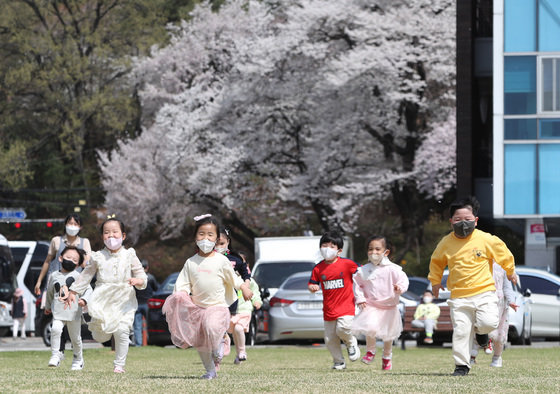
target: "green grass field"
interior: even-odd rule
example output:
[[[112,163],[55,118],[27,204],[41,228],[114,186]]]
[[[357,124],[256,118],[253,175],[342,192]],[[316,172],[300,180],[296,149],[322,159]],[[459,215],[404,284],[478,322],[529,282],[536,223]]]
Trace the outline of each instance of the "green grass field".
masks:
[[[491,357],[483,354],[479,355],[477,364],[467,377],[452,377],[453,364],[450,348],[411,348],[404,351],[394,348],[392,371],[381,371],[380,358],[368,367],[360,362],[348,363],[345,371],[331,371],[331,358],[326,347],[283,346],[248,348],[248,361],[238,366],[233,364],[233,353],[225,358],[218,379],[206,382],[198,378],[205,372],[195,349],[182,350],[171,348],[146,347],[130,349],[126,367],[126,374],[118,375],[112,372],[113,353],[108,349],[89,349],[84,351],[85,370],[77,372],[70,371],[71,353],[67,350],[67,358],[59,368],[47,368],[50,353],[45,351],[0,352],[0,393],[14,392],[132,392],[155,393],[194,392],[311,392],[315,393],[350,392],[448,393],[453,392],[540,392],[547,393],[560,392],[560,348],[507,348],[504,354],[504,368],[498,369],[489,367]]]

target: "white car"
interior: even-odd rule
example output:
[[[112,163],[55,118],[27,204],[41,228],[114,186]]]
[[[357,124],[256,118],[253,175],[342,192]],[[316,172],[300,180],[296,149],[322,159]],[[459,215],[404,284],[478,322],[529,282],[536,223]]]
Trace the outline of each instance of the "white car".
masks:
[[[508,317],[509,325],[508,338],[512,345],[520,345],[524,344],[529,345],[531,344],[531,339],[534,334],[532,332],[532,303],[529,296],[529,293],[525,293],[523,288],[518,285],[512,286],[515,294],[515,302],[519,307],[516,312],[512,308],[508,308]],[[449,273],[447,269],[443,272],[442,282],[443,288],[439,293],[439,299],[448,299],[450,295],[450,291],[446,288],[447,278]],[[518,272],[516,267],[516,272]]]
[[[560,277],[544,270],[522,266],[517,266],[516,271],[520,278],[521,289],[530,293],[530,299],[532,312],[531,333],[532,337],[549,338],[555,338],[557,341],[560,336]]]

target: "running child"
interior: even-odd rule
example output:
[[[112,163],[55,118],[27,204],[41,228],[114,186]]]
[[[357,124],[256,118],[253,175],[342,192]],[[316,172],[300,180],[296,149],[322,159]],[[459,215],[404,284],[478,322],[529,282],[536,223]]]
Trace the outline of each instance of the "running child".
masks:
[[[92,253],[90,260],[81,274],[69,289],[69,294],[66,299],[66,306],[70,307],[75,300],[76,296],[84,294],[94,276],[97,277],[96,286],[88,302],[88,312],[91,317],[88,327],[94,339],[101,343],[108,341],[113,337],[115,341],[114,373],[125,373],[124,369],[129,346],[129,338],[137,306],[136,294],[133,286],[140,290],[144,289],[147,285],[147,277],[140,261],[133,248],[123,248],[123,242],[126,238],[125,225],[112,214],[101,226],[101,232],[105,246],[103,250]]]
[[[355,335],[362,334],[366,336],[366,353],[362,360],[366,365],[373,362],[376,352],[376,338],[382,339],[383,343],[382,370],[392,370],[392,341],[400,336],[402,329],[402,319],[398,307],[400,294],[407,291],[409,283],[408,279],[402,268],[389,260],[391,245],[384,236],[373,236],[368,241],[368,257],[369,263],[359,268],[354,278],[354,291],[356,299],[356,303],[360,309],[360,313],[356,317],[352,325],[352,331]]]
[[[65,308],[65,303],[59,298],[65,296],[72,283],[79,277],[80,273],[75,269],[83,263],[85,252],[74,246],[67,246],[58,258],[60,261],[61,269],[50,274],[47,286],[45,313],[47,315],[52,313],[53,317],[51,333],[51,357],[48,364],[51,367],[58,367],[63,359],[60,349],[60,345],[63,328],[67,327],[73,350],[73,360],[71,366],[71,370],[82,370],[84,366],[82,350],[81,325],[82,321],[82,307],[86,307],[87,301],[92,291],[90,285],[77,302],[72,303],[69,308]]]
[[[499,323],[498,299],[495,293],[496,289],[492,275],[493,260],[504,269],[509,280],[516,284],[514,257],[502,240],[497,237],[477,229],[479,203],[473,196],[451,204],[449,211],[452,231],[441,240],[434,251],[431,258],[428,278],[432,284],[433,296],[438,297],[444,269],[449,268],[447,286],[451,292],[449,303],[453,328],[452,348],[455,365],[453,376],[466,376],[470,370],[470,354],[473,335],[481,347],[487,346],[489,338],[487,334],[497,328]]]
[[[324,259],[313,268],[308,288],[312,293],[323,290],[323,311],[325,334],[325,343],[333,358],[333,369],[342,370],[346,368],[344,357],[341,348],[341,340],[345,343],[350,361],[356,361],[360,356],[360,352],[356,338],[352,335],[351,328],[355,313],[355,300],[352,285],[352,277],[358,271],[358,266],[354,261],[340,257],[343,246],[343,239],[341,235],[335,232],[327,232],[320,238],[320,253]]]
[[[498,298],[499,322],[497,329],[489,333],[489,343],[485,350],[486,354],[493,354],[492,360],[490,366],[495,367],[502,367],[502,355],[507,338],[509,328],[508,313],[510,307],[516,311],[519,307],[515,302],[515,294],[511,282],[509,281],[505,272],[499,265],[493,262],[493,274],[496,290],[496,294]],[[471,351],[471,365],[476,363],[476,357],[478,354],[479,345],[473,340],[473,347]]]
[[[221,361],[223,338],[230,324],[230,313],[228,308],[236,299],[236,289],[241,289],[245,297],[250,291],[248,285],[234,272],[231,262],[222,254],[215,252],[215,245],[220,231],[220,227],[216,219],[210,215],[195,216],[195,240],[198,252],[187,260],[177,279],[173,294],[167,298],[162,310],[166,317],[171,335],[172,342],[180,348],[195,347],[198,352],[206,371],[201,379],[212,379],[217,378],[216,368]]]
[[[236,350],[236,357],[233,364],[239,364],[242,362],[247,360],[247,355],[245,346],[246,342],[246,338],[245,334],[249,332],[253,309],[261,309],[262,303],[259,287],[255,280],[251,277],[250,282],[250,288],[253,294],[253,297],[247,301],[243,298],[242,292],[238,290],[238,298],[237,309],[235,313],[231,314],[231,320],[228,332],[232,334]]]

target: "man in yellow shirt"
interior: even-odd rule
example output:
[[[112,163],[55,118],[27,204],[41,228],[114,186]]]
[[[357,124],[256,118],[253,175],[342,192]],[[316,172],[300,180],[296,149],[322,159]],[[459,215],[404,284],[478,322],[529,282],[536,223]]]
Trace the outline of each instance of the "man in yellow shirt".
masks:
[[[431,258],[428,278],[432,284],[432,290],[436,299],[439,294],[443,272],[446,266],[450,269],[446,287],[452,292],[448,302],[454,329],[453,334],[453,354],[455,365],[454,377],[467,375],[470,369],[470,349],[474,333],[481,347],[488,344],[488,333],[497,328],[499,321],[498,304],[492,272],[493,260],[505,270],[509,280],[515,284],[517,280],[515,274],[514,257],[502,240],[495,236],[477,229],[479,203],[473,196],[450,205],[450,221],[453,231],[441,240],[433,253]]]

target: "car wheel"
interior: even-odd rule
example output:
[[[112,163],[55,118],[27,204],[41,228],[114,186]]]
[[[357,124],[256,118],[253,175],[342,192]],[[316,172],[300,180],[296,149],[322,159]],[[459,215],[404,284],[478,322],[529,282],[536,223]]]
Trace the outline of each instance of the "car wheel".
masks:
[[[510,339],[510,343],[513,345],[523,345],[524,343],[524,339],[526,335],[526,324],[525,315],[523,318],[522,328],[522,332],[521,333],[517,333]],[[515,332],[515,329],[512,331]],[[510,326],[511,330],[512,326]]]
[[[256,316],[252,314],[251,320],[249,326],[249,330],[246,334],[246,345],[251,347],[255,345],[256,341],[257,333],[257,323]]]
[[[52,346],[51,345],[51,339],[52,323],[52,319],[48,319],[50,320],[46,321],[43,327],[42,333],[42,337],[44,344],[48,347]]]

